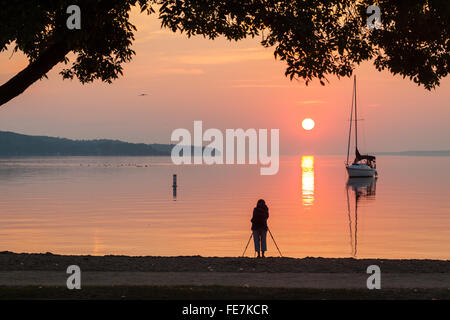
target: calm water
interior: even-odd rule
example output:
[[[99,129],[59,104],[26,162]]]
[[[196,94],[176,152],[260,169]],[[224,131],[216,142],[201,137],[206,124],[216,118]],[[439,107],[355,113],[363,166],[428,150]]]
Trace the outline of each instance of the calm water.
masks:
[[[50,252],[64,254],[89,254],[237,256],[241,254],[249,237],[251,213],[257,199],[264,198],[269,205],[270,213],[269,225],[284,256],[301,257],[308,256],[341,257],[423,258],[450,259],[450,157],[378,157],[379,178],[347,181],[342,157],[326,156],[282,157],[279,172],[276,176],[259,176],[259,167],[243,165],[223,166],[192,165],[188,166],[173,166],[169,158],[153,157],[92,157],[0,159],[0,251],[7,250],[17,252]],[[175,200],[172,191],[172,176],[177,173],[179,186]],[[277,255],[273,242],[269,239],[269,255]],[[252,255],[251,246],[246,254]]]

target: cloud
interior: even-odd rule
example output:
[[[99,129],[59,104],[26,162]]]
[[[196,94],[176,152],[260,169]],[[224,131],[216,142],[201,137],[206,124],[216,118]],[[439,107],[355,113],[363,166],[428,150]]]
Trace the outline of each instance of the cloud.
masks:
[[[171,31],[166,29],[162,29],[154,31],[146,30],[140,30],[139,28],[136,38],[135,43],[138,44],[149,42],[149,41],[159,39],[165,39],[169,37],[176,38],[177,38],[177,34]]]
[[[261,48],[247,48],[245,49],[222,50],[219,52],[212,52],[208,54],[197,54],[183,55],[171,57],[164,57],[160,60],[174,62],[182,64],[195,65],[213,65],[233,63],[247,61],[264,60],[273,59],[273,54]]]
[[[229,86],[232,88],[290,88],[294,86],[295,86],[295,84],[289,83],[290,84],[285,84],[275,83],[278,81],[270,79],[265,80],[241,79],[232,80],[233,84]]]
[[[323,104],[327,102],[323,100],[302,100],[304,101],[299,101],[296,103],[305,104]]]
[[[156,73],[161,74],[168,74],[189,75],[200,75],[205,73],[204,70],[196,68],[190,68],[192,69],[186,68],[167,68],[156,71]]]
[[[269,84],[256,84],[258,83],[253,84],[249,83],[251,84],[242,84],[232,85],[231,88],[289,88],[292,87],[287,85]]]

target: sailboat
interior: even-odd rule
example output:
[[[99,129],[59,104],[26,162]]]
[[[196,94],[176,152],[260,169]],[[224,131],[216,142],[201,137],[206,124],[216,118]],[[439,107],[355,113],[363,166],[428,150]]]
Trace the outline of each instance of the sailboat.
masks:
[[[358,149],[358,139],[357,110],[356,87],[356,76],[354,76],[354,81],[352,101],[350,123],[349,130],[348,145],[346,165],[346,169],[348,173],[349,177],[376,177],[378,174],[376,168],[376,157],[372,155],[361,155]],[[350,165],[349,161],[351,138],[352,129],[353,121],[355,125],[355,157],[354,161]],[[354,122],[353,120],[353,113],[354,114]]]

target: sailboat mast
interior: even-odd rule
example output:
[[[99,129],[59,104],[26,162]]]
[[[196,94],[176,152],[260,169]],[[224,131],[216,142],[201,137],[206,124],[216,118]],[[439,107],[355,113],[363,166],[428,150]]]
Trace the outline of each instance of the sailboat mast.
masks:
[[[355,115],[355,150],[357,150],[358,146],[358,141],[357,124],[357,95],[356,78],[356,74],[354,77],[354,93]]]

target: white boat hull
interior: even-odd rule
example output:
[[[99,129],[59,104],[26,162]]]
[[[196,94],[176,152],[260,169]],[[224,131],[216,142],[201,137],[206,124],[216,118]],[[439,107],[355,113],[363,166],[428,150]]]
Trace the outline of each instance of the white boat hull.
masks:
[[[355,164],[357,165],[352,165],[346,166],[346,167],[349,177],[372,177],[377,176],[377,170],[368,166],[369,165],[363,164]]]

